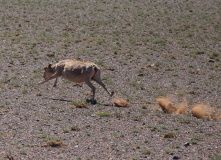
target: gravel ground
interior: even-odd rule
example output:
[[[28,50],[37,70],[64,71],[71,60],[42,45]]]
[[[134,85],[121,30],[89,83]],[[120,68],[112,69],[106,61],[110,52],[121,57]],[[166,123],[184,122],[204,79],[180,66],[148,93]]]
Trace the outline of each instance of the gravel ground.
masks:
[[[192,107],[198,103],[203,102],[207,104],[217,113],[221,113],[221,4],[219,0],[210,1],[204,0],[170,1],[150,1],[146,0],[130,1],[106,1],[36,0],[2,0],[0,4],[0,58],[1,62],[0,87],[0,159],[22,159],[26,160],[55,159],[126,159],[130,160],[159,159],[183,159],[216,160],[221,159],[221,119],[198,119],[192,116],[191,111]],[[64,59],[76,59],[80,61],[94,61],[102,70],[101,76],[108,89],[115,92],[114,98],[124,98],[130,103],[130,107],[117,107],[113,105],[111,99],[101,87],[95,83],[97,105],[86,104],[87,107],[80,108],[75,105],[84,102],[91,94],[90,88],[84,84],[75,84],[59,78],[58,86],[53,88],[53,80],[38,87],[38,82],[42,80],[43,68],[50,63],[55,63]],[[160,96],[167,96],[175,103],[181,102],[184,96],[188,102],[188,110],[182,115],[163,113],[155,99]]]

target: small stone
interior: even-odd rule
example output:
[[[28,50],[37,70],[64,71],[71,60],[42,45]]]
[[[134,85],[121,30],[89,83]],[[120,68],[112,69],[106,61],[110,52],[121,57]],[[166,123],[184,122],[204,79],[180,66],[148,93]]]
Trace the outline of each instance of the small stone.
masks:
[[[185,146],[186,146],[186,147],[190,145],[189,142],[187,142],[183,145]]]

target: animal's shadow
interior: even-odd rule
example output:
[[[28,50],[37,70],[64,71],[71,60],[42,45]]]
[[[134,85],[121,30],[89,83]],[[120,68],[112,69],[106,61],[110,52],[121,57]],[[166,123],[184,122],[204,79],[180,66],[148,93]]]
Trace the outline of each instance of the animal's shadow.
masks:
[[[96,102],[92,103],[92,100],[89,98],[85,100],[85,103],[93,105],[98,105],[111,106],[111,104],[100,103],[95,100],[94,101]],[[70,103],[74,101],[72,100],[71,100],[60,98],[52,98],[44,97],[44,99],[46,99],[56,101],[60,101],[69,102]]]

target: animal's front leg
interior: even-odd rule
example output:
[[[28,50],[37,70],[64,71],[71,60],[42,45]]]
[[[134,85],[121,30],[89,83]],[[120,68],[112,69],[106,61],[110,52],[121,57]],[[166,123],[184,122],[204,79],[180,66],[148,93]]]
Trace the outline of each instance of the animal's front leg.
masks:
[[[40,82],[37,84],[40,85],[48,81],[49,80],[45,80]]]
[[[53,78],[58,78],[60,76],[58,75],[60,74],[56,73],[54,74],[49,78],[48,79],[38,83],[40,85],[44,83],[49,81],[50,80],[55,79]]]

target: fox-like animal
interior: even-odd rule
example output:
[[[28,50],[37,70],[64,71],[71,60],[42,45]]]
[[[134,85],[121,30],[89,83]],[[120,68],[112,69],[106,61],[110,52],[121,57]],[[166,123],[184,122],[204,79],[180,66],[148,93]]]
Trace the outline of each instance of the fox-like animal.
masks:
[[[57,84],[58,77],[63,77],[63,78],[76,83],[85,83],[92,89],[93,95],[92,100],[92,104],[96,103],[95,102],[95,92],[96,88],[94,86],[91,82],[92,80],[95,81],[104,88],[111,97],[113,96],[114,92],[109,92],[104,84],[101,80],[100,75],[101,72],[98,66],[95,64],[91,62],[82,62],[69,59],[64,60],[57,62],[59,63],[54,64],[50,64],[46,67],[44,68],[44,72],[43,76],[45,80],[41,82],[38,83],[41,84],[42,84],[50,80],[55,79],[56,79],[53,86],[54,88]]]

